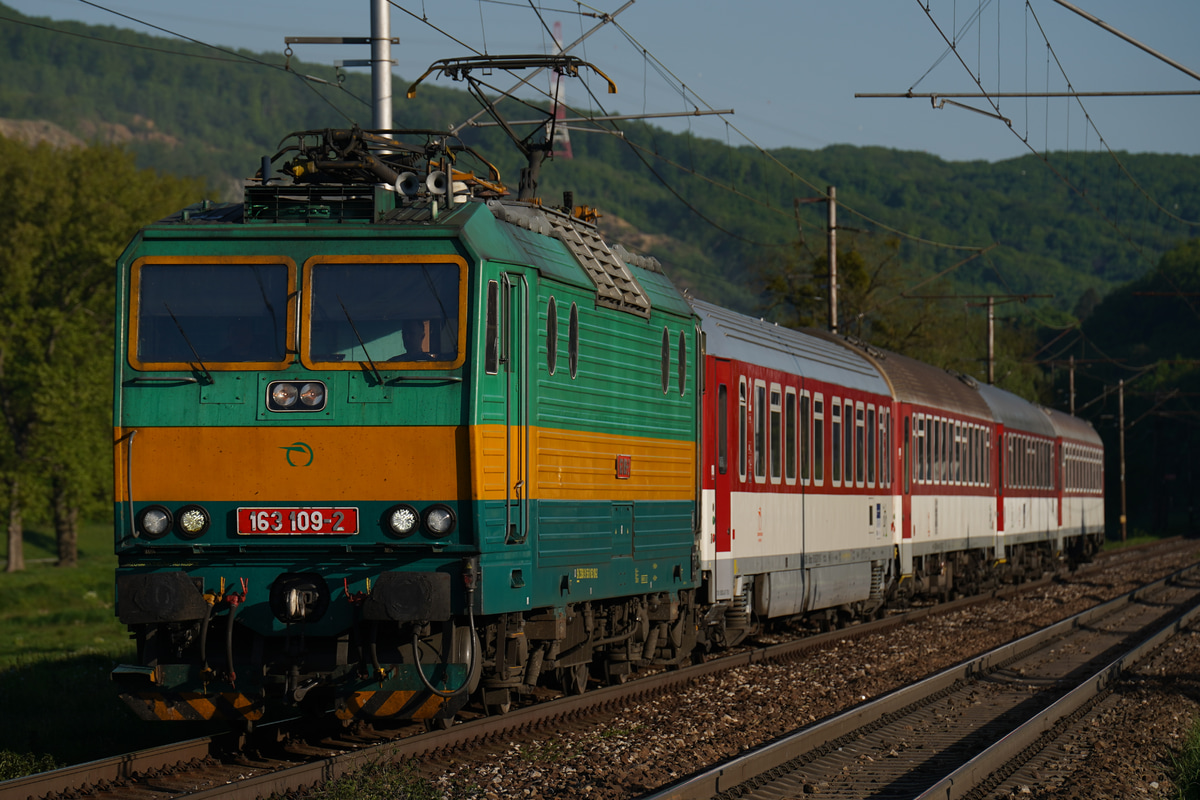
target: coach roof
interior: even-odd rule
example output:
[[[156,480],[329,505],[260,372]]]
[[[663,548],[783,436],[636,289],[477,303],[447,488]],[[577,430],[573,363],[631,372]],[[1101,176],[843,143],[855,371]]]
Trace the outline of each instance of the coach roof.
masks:
[[[890,396],[888,385],[870,361],[861,354],[834,340],[826,339],[811,331],[795,330],[744,315],[697,300],[692,300],[692,306],[701,319],[708,355],[731,359],[854,389]]]

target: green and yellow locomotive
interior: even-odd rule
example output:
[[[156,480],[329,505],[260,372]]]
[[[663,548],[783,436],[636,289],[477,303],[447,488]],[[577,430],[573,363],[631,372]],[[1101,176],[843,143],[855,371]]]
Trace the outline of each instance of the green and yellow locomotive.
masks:
[[[145,719],[258,719],[268,707],[298,705],[334,710],[344,720],[448,719],[472,697],[494,712],[541,682],[583,692],[590,676],[616,683],[640,664],[682,662],[695,649],[699,334],[695,315],[655,262],[606,245],[582,211],[511,200],[485,161],[476,173],[459,167],[473,154],[450,138],[424,131],[409,143],[356,130],[303,132],[247,188],[243,204],[196,206],[142,230],[119,260],[114,429],[118,616],[137,638],[138,662],[115,671],[123,698]]]

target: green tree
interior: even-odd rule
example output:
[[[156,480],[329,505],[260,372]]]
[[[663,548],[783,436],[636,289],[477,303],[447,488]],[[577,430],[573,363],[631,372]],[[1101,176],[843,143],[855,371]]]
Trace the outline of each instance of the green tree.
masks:
[[[61,151],[0,139],[0,183],[7,189],[0,197],[0,212],[7,245],[0,253],[0,418],[5,432],[0,437],[0,472],[7,523],[8,571],[23,569],[22,535],[26,518],[53,521],[61,566],[75,564],[77,523],[81,512],[97,513],[111,499],[111,360],[115,260],[139,227],[199,197],[195,183],[136,169],[132,155],[112,146]]]

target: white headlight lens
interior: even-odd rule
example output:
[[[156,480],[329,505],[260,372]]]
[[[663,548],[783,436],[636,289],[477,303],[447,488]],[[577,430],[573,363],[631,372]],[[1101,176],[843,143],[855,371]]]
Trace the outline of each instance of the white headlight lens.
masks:
[[[156,508],[151,508],[144,511],[141,517],[140,527],[147,535],[154,536],[160,536],[164,534],[169,530],[171,523],[170,515],[166,511]]]
[[[287,383],[278,383],[272,390],[272,400],[278,405],[282,407],[289,407],[295,404],[299,394],[295,385]]]
[[[429,532],[436,535],[444,535],[449,533],[452,529],[454,525],[454,517],[451,511],[444,507],[436,506],[426,510],[425,523],[426,527]]]
[[[203,510],[195,507],[193,507],[181,512],[179,519],[179,525],[183,532],[190,534],[198,534],[203,532],[208,526],[208,520],[207,516]]]
[[[323,404],[325,396],[325,389],[323,385],[319,383],[307,383],[302,385],[299,391],[299,399],[305,405],[311,407],[319,406]]]
[[[388,520],[389,527],[398,535],[406,535],[411,534],[418,524],[418,516],[415,510],[407,506],[399,506],[390,513]]]

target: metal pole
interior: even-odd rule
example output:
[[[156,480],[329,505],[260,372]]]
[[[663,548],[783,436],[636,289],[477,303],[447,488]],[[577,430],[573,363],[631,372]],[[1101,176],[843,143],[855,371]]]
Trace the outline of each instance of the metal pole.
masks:
[[[372,79],[372,127],[377,130],[390,130],[393,126],[392,101],[392,71],[389,0],[371,0],[371,57]]]
[[[987,301],[987,381],[989,385],[994,385],[994,296],[988,296]]]
[[[1121,506],[1120,518],[1121,542],[1125,542],[1127,538],[1126,475],[1125,448],[1125,424],[1123,378],[1119,383],[1119,453],[1120,463],[1119,467]]]
[[[827,190],[828,202],[828,251],[829,273],[828,315],[830,332],[836,334],[838,330],[837,291],[837,257],[836,234],[836,187],[830,185]]]

